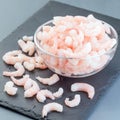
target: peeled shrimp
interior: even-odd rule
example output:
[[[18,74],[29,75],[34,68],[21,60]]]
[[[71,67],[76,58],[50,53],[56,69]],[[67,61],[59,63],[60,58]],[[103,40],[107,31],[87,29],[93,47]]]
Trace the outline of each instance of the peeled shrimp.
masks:
[[[20,79],[16,79],[16,78],[12,76],[10,77],[11,79],[14,83],[15,84],[19,86],[24,86],[24,85],[29,78],[29,75],[25,74],[27,75],[22,76],[24,77]]]
[[[35,69],[35,62],[33,58],[32,58],[28,60],[23,63],[23,65],[25,68],[26,69],[29,71],[31,71]]]
[[[12,96],[16,94],[18,89],[15,87],[14,88],[14,83],[11,81],[8,82],[7,81],[4,87],[4,91],[8,94]]]
[[[64,92],[63,88],[60,87],[57,92],[53,93],[53,96],[56,98],[58,98],[62,96]]]
[[[48,113],[52,111],[62,112],[63,110],[63,106],[61,104],[54,102],[53,103],[49,103],[43,106],[42,115],[43,119],[46,115],[47,116]]]
[[[21,38],[25,41],[32,41],[33,40],[33,36],[26,36],[26,35]]]
[[[14,67],[18,70],[11,72],[4,71],[3,74],[5,76],[10,76],[19,77],[23,75],[25,71],[25,70],[22,64],[18,62],[16,63],[15,63]]]
[[[25,98],[33,97],[36,93],[37,95],[37,93],[40,89],[37,83],[36,81],[35,83],[35,81],[31,79],[32,80],[28,80],[25,84],[25,85],[29,82],[30,85],[27,86],[29,87],[25,90],[24,95]]]
[[[39,76],[35,78],[37,79],[37,80],[44,84],[51,85],[52,85],[59,81],[60,79],[58,75],[57,74],[53,74],[50,78],[43,78]]]
[[[88,93],[88,98],[92,99],[93,98],[95,94],[95,90],[93,86],[89,84],[85,83],[75,83],[71,85],[71,90],[72,92],[79,91],[83,91]]]
[[[70,101],[69,98],[66,98],[64,102],[65,102],[65,106],[66,105],[69,107],[75,107],[79,105],[81,101],[81,98],[79,94],[76,94],[74,97],[74,99]]]
[[[41,90],[37,93],[36,97],[39,102],[44,102],[46,99],[46,97],[51,99],[54,100],[55,99],[51,91],[50,91],[46,89],[47,90]]]
[[[34,51],[35,53],[35,46],[33,42],[31,41],[29,41],[25,42],[25,41],[21,39],[17,41],[19,42],[18,43],[21,48],[23,52],[28,53],[28,55],[31,55],[29,56],[33,55]]]
[[[13,65],[17,62],[23,62],[23,58],[18,55],[23,53],[22,52],[21,50],[12,50],[14,51],[10,51],[4,54],[3,59],[4,62],[8,64]]]
[[[39,57],[36,53],[35,55],[35,59],[34,57],[35,61],[35,68],[46,69],[47,67],[45,63],[44,62],[44,61],[40,55]]]

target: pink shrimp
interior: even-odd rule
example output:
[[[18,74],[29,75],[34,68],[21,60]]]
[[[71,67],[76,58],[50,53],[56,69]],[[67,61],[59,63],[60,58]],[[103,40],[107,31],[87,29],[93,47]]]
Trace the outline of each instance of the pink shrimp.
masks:
[[[66,98],[64,102],[65,102],[65,106],[66,105],[69,107],[75,107],[79,105],[81,101],[81,98],[79,94],[76,94],[74,97],[74,99],[70,101],[69,98]]]
[[[44,62],[43,58],[42,57],[37,55],[36,53],[34,58],[35,60],[35,68],[46,69],[47,67],[45,63]]]
[[[24,85],[29,78],[29,75],[25,74],[27,75],[22,76],[24,77],[20,79],[16,79],[16,78],[12,76],[10,77],[11,79],[14,83],[15,84],[19,86],[24,86]]]
[[[37,80],[44,84],[51,85],[52,85],[59,81],[60,79],[58,75],[57,74],[53,74],[50,78],[43,78],[39,76],[35,78],[37,79]]]
[[[4,54],[3,59],[4,62],[8,64],[13,65],[17,62],[23,62],[23,58],[18,55],[23,53],[22,52],[21,50],[12,50],[14,51],[10,51]]]
[[[29,41],[25,42],[25,41],[21,39],[17,41],[19,42],[18,43],[21,48],[23,52],[28,53],[29,56],[30,54],[30,56],[34,54],[35,50],[35,46],[33,42],[31,41]]]
[[[14,66],[17,70],[12,72],[4,71],[3,74],[5,76],[10,76],[19,77],[23,75],[25,71],[25,70],[22,64],[18,62],[17,63],[16,62]]]
[[[25,68],[26,69],[29,71],[33,71],[35,68],[35,62],[33,57],[32,56],[29,60],[25,61],[24,61],[23,65]]]
[[[64,91],[63,88],[60,87],[57,92],[53,93],[53,95],[55,98],[59,98],[63,95]]]
[[[93,86],[87,83],[75,83],[71,85],[71,90],[72,92],[79,91],[83,91],[88,93],[88,98],[92,99],[93,98],[95,94],[95,90]]]
[[[51,91],[50,91],[46,89],[45,90],[41,90],[37,93],[36,97],[39,102],[44,102],[46,99],[46,97],[51,99],[54,100],[55,99]]]
[[[42,115],[43,119],[46,115],[47,116],[48,113],[52,111],[62,112],[63,110],[63,106],[61,104],[54,102],[53,103],[49,103],[43,106],[42,113]]]
[[[33,97],[36,93],[37,95],[37,93],[40,89],[37,83],[36,81],[35,83],[35,81],[31,79],[30,81],[29,79],[29,84],[27,89],[25,90],[24,95],[25,98]],[[24,84],[26,85],[28,82],[28,81]]]
[[[7,81],[4,87],[4,91],[8,94],[12,96],[16,94],[18,89],[15,87],[14,88],[14,83],[12,81],[8,81],[8,83]]]

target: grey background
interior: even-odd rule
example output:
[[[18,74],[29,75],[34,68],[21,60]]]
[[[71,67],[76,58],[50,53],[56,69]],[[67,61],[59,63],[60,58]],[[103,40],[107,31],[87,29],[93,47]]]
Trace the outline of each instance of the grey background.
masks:
[[[38,10],[46,4],[49,0],[0,0],[0,41],[1,41],[14,30],[32,15]],[[95,110],[91,115],[89,118],[89,120],[119,120],[120,118],[120,97],[119,92],[120,80],[119,80],[115,82],[107,93],[106,93],[104,98],[102,98]],[[101,13],[110,16],[120,19],[120,12],[119,14],[120,8],[120,0],[54,0],[57,1],[75,6],[98,12],[99,13]],[[4,108],[0,107],[0,119],[3,120],[31,120],[30,118],[26,117],[12,111],[10,111]]]

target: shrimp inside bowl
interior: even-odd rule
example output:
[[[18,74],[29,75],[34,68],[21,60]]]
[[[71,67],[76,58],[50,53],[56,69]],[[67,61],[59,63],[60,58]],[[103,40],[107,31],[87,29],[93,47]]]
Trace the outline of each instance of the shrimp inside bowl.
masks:
[[[76,78],[89,76],[94,74],[102,70],[112,59],[115,53],[117,47],[118,41],[118,36],[116,31],[112,26],[105,22],[95,18],[93,15],[88,15],[87,17],[83,16],[57,16],[52,19],[54,20],[51,20],[40,26],[36,31],[34,35],[34,41],[38,55],[40,55],[43,59],[48,68],[54,72],[59,74],[63,76],[72,77],[76,77]]]

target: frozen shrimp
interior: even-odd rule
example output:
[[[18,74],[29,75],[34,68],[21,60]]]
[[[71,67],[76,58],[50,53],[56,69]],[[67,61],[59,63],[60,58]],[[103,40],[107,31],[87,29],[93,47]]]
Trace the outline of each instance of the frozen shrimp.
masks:
[[[46,115],[47,116],[48,113],[52,111],[62,112],[63,110],[63,106],[61,104],[54,102],[53,103],[49,103],[43,106],[42,113],[42,115],[43,119]]]
[[[37,55],[36,53],[34,58],[35,60],[35,68],[46,69],[47,67],[45,63],[44,62],[43,58],[42,57]]]
[[[90,73],[102,68],[106,63],[105,61],[103,64],[99,64],[102,63],[102,57],[105,55],[99,55],[98,58],[100,59],[99,62],[95,60],[97,58],[93,58],[92,55],[94,52],[98,54],[98,52],[104,49],[105,53],[111,49],[111,48],[117,44],[117,40],[116,37],[111,37],[111,35],[109,35],[111,32],[110,26],[102,21],[97,19],[92,15],[88,15],[87,17],[81,16],[63,16],[65,17],[57,16],[52,19],[53,26],[44,25],[41,30],[36,33],[36,39],[40,41],[39,43],[42,48],[53,55],[60,57],[69,58],[71,59],[65,59],[57,60],[59,59],[52,56],[44,56],[47,64],[49,64],[50,67],[56,71],[61,74],[64,73],[70,76],[74,74],[75,75],[85,74]],[[89,60],[87,62],[86,59],[87,56],[91,56],[90,57],[95,64],[95,66],[90,63]],[[108,62],[111,56],[109,55],[109,59],[104,60]],[[84,61],[86,61],[86,65],[85,63]]]
[[[23,53],[22,52],[21,50],[12,50],[14,51],[10,51],[4,54],[3,59],[4,62],[8,64],[13,65],[17,62],[23,62],[23,58],[18,55]]]
[[[56,98],[60,98],[63,94],[64,92],[63,88],[59,87],[61,88],[57,89],[59,90],[54,93],[53,92],[53,96]]]
[[[28,53],[29,56],[32,56],[34,54],[35,50],[35,46],[33,42],[31,41],[29,41],[25,42],[24,40],[20,39],[19,41],[18,39],[18,44],[22,50],[23,52]]]
[[[88,93],[88,98],[92,99],[93,98],[95,94],[95,90],[93,86],[87,83],[75,83],[71,85],[71,90],[72,92],[79,91],[83,91]]]
[[[60,79],[58,75],[57,74],[53,74],[51,77],[47,78],[43,78],[39,76],[35,78],[40,82],[44,84],[51,85],[52,85],[59,81]]]
[[[25,86],[28,82],[29,83],[28,88],[26,87],[27,88],[24,93],[24,97],[26,98],[33,97],[36,93],[37,95],[37,93],[40,89],[37,83],[36,81],[35,83],[35,81],[31,79],[32,80],[27,81],[25,84]]]
[[[45,90],[41,90],[37,93],[36,97],[39,102],[44,102],[46,99],[46,97],[51,99],[54,100],[55,99],[51,91],[50,91],[46,89]]]
[[[14,88],[14,83],[12,81],[8,81],[8,83],[7,81],[4,87],[4,91],[8,94],[12,96],[16,94],[18,89],[15,87]]]
[[[35,63],[34,58],[31,57],[29,60],[23,62],[23,65],[25,68],[26,69],[29,71],[33,71],[35,68]]]
[[[24,84],[25,84],[28,79],[29,81],[29,75],[27,74],[22,77],[24,78],[18,79],[17,79],[13,76],[10,77],[11,79],[14,83],[15,84],[19,86],[24,86]]]
[[[12,72],[4,71],[3,74],[5,76],[10,76],[19,77],[23,75],[25,71],[25,70],[22,64],[18,62],[17,63],[16,62],[14,66],[16,70],[17,68],[17,70]]]
[[[27,36],[25,35],[21,38],[25,41],[33,41],[33,36]]]
[[[76,94],[74,97],[74,99],[70,101],[69,98],[66,98],[64,102],[65,102],[65,106],[66,105],[69,107],[75,107],[79,105],[81,101],[81,98],[79,94]]]

